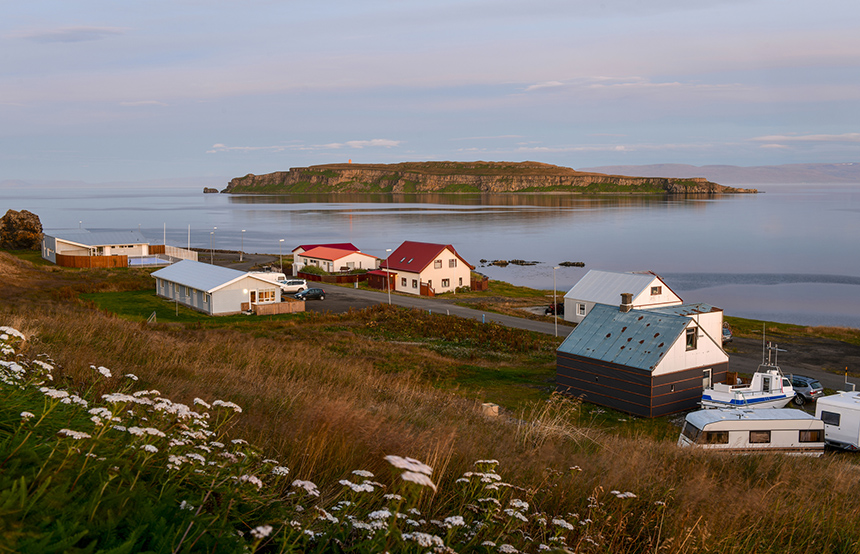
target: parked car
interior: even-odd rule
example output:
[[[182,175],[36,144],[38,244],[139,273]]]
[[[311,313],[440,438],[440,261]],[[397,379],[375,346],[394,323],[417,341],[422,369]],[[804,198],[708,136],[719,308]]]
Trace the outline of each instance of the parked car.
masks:
[[[278,281],[281,288],[282,292],[287,293],[295,293],[303,291],[308,288],[306,280],[302,279],[286,279]]]
[[[294,298],[301,300],[314,300],[312,299],[325,300],[325,292],[323,289],[315,288],[309,288],[294,295]]]
[[[731,327],[728,322],[723,322],[722,331],[722,343],[724,344],[732,341],[733,336]]]
[[[559,316],[564,316],[564,302],[559,302],[549,305],[545,310],[545,315],[556,315],[556,311]]]
[[[807,402],[813,402],[823,395],[823,388],[820,382],[813,378],[797,375],[790,375],[792,386],[796,393],[793,401],[796,405],[801,406]]]

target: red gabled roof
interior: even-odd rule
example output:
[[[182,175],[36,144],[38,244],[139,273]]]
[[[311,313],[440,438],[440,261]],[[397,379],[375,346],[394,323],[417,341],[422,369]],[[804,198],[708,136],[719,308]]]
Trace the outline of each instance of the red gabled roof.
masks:
[[[405,241],[401,246],[397,248],[381,266],[381,269],[389,268],[395,270],[407,271],[415,273],[419,273],[431,263],[438,258],[439,254],[447,248],[458,258],[471,269],[475,268],[458,254],[452,245]]]
[[[324,247],[337,249],[344,250],[348,250],[353,252],[357,252],[361,251],[357,247],[350,243],[336,243],[334,244],[312,244],[300,245],[291,251],[294,252],[299,249],[306,251],[319,247]]]
[[[318,246],[297,255],[305,257],[315,258],[334,261],[353,254],[358,254],[375,259],[373,256],[357,251],[336,248],[323,246]]]

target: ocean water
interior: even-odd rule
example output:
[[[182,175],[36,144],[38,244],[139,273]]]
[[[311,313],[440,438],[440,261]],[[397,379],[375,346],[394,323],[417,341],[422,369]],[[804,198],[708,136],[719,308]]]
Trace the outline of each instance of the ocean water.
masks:
[[[766,185],[762,194],[680,198],[644,196],[512,195],[260,195],[203,194],[198,187],[167,186],[158,188],[0,186],[0,209],[27,209],[39,215],[45,229],[84,227],[93,231],[140,229],[152,243],[279,254],[305,243],[352,242],[363,251],[380,257],[406,239],[451,244],[481,272],[495,279],[564,293],[589,269],[624,271],[654,270],[687,302],[706,302],[724,309],[727,315],[811,325],[860,326],[860,183],[838,184]],[[535,261],[537,265],[497,267],[480,263],[499,259]],[[557,267],[563,261],[584,262],[585,268]]]

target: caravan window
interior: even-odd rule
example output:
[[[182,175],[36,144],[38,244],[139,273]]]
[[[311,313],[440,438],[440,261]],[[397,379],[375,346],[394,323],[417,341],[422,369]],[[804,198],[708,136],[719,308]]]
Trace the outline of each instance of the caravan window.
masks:
[[[822,436],[822,430],[799,430],[799,442],[821,442],[824,440]]]
[[[749,431],[749,442],[754,444],[757,443],[771,443],[771,433],[770,429],[765,431]]]
[[[693,444],[697,442],[701,434],[701,430],[691,423],[686,421],[682,431],[682,434],[693,442]]]
[[[703,439],[701,442],[705,444],[728,444],[729,440],[729,435],[728,431],[712,431],[708,432],[703,432]]]
[[[827,411],[822,411],[820,417],[823,422],[828,425],[840,426],[841,414]]]

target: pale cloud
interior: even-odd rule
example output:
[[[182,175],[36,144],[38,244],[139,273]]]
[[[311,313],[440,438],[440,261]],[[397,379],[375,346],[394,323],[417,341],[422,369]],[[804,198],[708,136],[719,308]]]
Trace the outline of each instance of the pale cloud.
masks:
[[[462,137],[452,138],[448,140],[455,141],[480,140],[507,139],[523,138],[523,135],[518,135],[511,134],[507,135],[483,136]]]
[[[53,29],[27,31],[23,31],[10,35],[14,38],[21,38],[43,43],[73,43],[100,40],[114,36],[125,34],[126,29],[113,27],[76,26],[74,27],[64,27]]]
[[[798,135],[772,135],[750,138],[751,141],[772,143],[793,142],[802,142],[853,143],[860,142],[860,133],[846,133],[842,134],[820,134]]]
[[[274,153],[286,151],[304,151],[335,150],[340,149],[345,147],[359,149],[367,147],[380,147],[389,148],[399,146],[402,141],[386,139],[372,139],[370,140],[360,140],[348,141],[341,143],[332,143],[317,145],[307,145],[299,143],[265,146],[230,146],[220,143],[214,144],[211,149],[206,151],[207,154],[214,154],[224,152],[270,152]]]
[[[564,83],[557,81],[546,81],[548,82],[543,82],[535,84],[529,86],[524,90],[527,92],[548,88],[552,88],[564,86]]]
[[[789,147],[783,144],[762,144],[759,148],[766,149],[788,149]]]

